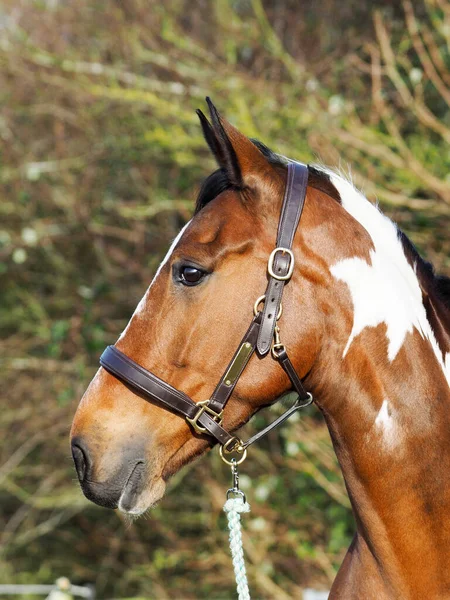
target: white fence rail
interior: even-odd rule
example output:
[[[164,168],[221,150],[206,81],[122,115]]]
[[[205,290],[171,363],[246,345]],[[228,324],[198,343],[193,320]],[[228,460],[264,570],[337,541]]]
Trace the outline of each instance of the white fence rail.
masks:
[[[47,596],[48,600],[71,600],[75,597],[84,598],[87,600],[95,600],[95,588],[88,586],[80,586],[74,585],[66,578],[60,578],[52,585],[37,584],[33,585],[7,584],[0,584],[0,596],[3,595],[11,596],[16,595],[38,595]],[[328,600],[329,592],[325,591],[318,591],[311,589],[305,589],[303,592],[303,600]]]
[[[0,584],[0,595],[6,595],[10,596],[17,595],[43,595],[47,596],[48,600],[71,600],[75,597],[82,598],[89,600],[95,600],[95,588],[88,586],[83,586],[73,585],[66,577],[61,577],[53,585],[37,584],[28,585],[14,584]]]
[[[328,600],[329,592],[327,591],[318,591],[311,589],[305,589],[303,592],[303,600]]]

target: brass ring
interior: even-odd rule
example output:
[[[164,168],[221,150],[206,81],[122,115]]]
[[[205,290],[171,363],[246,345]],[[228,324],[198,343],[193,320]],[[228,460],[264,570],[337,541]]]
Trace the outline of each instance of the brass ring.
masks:
[[[256,299],[253,310],[255,316],[258,314],[259,310],[258,311],[259,304],[260,304],[265,301],[266,297],[266,295],[265,294]],[[282,303],[280,303],[278,314],[276,318],[277,322],[279,320],[282,314],[283,310]]]
[[[219,449],[220,456],[223,461],[224,462],[230,466],[236,465],[235,466],[242,464],[245,460],[247,456],[247,448],[244,448],[241,458],[238,460],[232,459],[234,460],[229,460],[223,456],[223,446],[220,446]]]

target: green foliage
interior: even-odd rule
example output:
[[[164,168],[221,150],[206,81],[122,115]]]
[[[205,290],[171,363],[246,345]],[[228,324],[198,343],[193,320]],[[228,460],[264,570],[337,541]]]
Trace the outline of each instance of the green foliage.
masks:
[[[78,401],[95,371],[100,350],[117,338],[153,275],[170,240],[191,213],[199,182],[213,167],[194,112],[209,94],[226,116],[248,135],[258,137],[282,154],[310,162],[319,159],[333,165],[351,165],[354,179],[372,199],[376,196],[438,268],[449,273],[450,135],[448,2],[428,0],[420,9],[405,1],[402,8],[374,13],[374,3],[361,3],[360,12],[348,14],[339,2],[313,3],[298,17],[292,3],[228,0],[205,4],[180,0],[168,3],[138,0],[122,2],[4,2],[0,10],[0,138],[4,144],[0,150],[0,368],[2,375],[2,445],[0,449],[0,581],[22,583],[48,583],[65,574],[77,583],[94,582],[99,597],[184,598],[225,598],[234,592],[221,504],[229,475],[214,454],[177,474],[163,503],[149,517],[131,525],[118,515],[87,503],[78,489],[68,447],[68,431]],[[329,587],[354,531],[348,499],[324,424],[315,413],[291,424],[253,452],[242,480],[253,506],[245,536],[251,586],[260,598],[299,598],[303,586]],[[251,427],[261,427],[260,416]]]

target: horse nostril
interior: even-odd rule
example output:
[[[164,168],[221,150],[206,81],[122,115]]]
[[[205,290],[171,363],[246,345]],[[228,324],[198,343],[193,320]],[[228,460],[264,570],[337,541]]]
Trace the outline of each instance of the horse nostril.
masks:
[[[83,482],[89,470],[90,463],[87,450],[82,446],[79,440],[72,443],[72,454],[79,480]]]

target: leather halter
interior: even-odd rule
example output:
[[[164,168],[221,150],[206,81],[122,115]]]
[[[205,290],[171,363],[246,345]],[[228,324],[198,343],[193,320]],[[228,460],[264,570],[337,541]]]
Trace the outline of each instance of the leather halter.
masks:
[[[197,433],[211,436],[221,444],[225,452],[244,452],[249,445],[258,440],[287,419],[296,411],[309,405],[313,399],[311,394],[306,391],[289,358],[285,346],[280,343],[277,321],[281,315],[281,302],[284,286],[291,278],[294,267],[294,256],[292,252],[292,244],[304,205],[308,179],[308,166],[291,161],[288,165],[287,181],[277,236],[276,247],[270,256],[268,263],[268,283],[265,295],[257,300],[254,311],[255,315],[238,348],[209,400],[196,403],[184,393],[176,389],[131,359],[114,346],[108,346],[100,357],[100,364],[110,373],[120,380],[129,385],[147,400],[159,403],[169,410],[184,417]],[[272,347],[272,357],[279,362],[289,378],[298,397],[294,405],[268,426],[244,443],[222,427],[223,411],[239,379],[255,350],[263,358]],[[258,307],[264,301],[264,309],[258,313]]]

